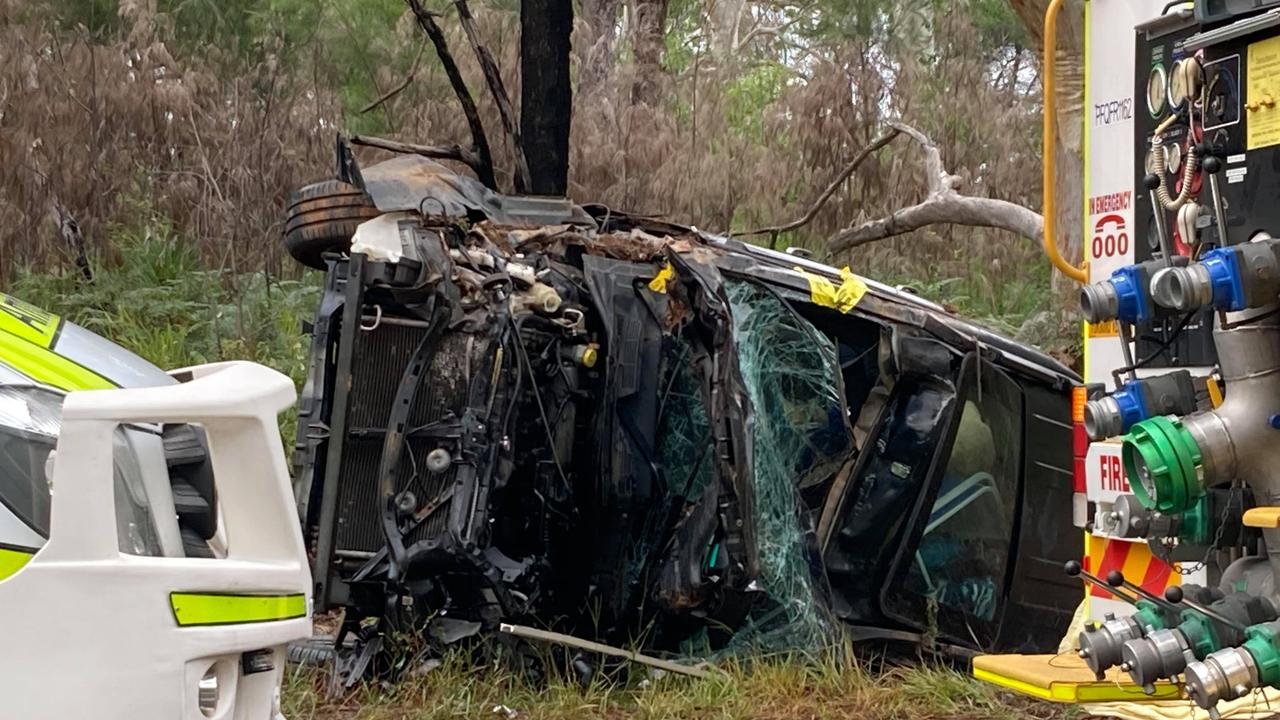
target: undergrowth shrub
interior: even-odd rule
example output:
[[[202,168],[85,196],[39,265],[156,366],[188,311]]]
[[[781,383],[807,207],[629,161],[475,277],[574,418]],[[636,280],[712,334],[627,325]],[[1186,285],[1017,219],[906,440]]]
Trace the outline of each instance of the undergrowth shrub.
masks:
[[[237,273],[206,269],[194,244],[181,237],[161,217],[141,215],[142,225],[111,228],[110,237],[119,259],[104,263],[99,256],[90,259],[94,279],[88,281],[74,268],[42,272],[20,269],[9,289],[11,294],[52,311],[139,354],[165,370],[224,360],[250,359],[281,371],[301,387],[305,374],[310,337],[302,333],[303,322],[312,320],[320,294],[320,273],[304,273],[300,279],[282,279],[263,270]],[[282,418],[282,436],[291,443],[295,413],[292,408]]]

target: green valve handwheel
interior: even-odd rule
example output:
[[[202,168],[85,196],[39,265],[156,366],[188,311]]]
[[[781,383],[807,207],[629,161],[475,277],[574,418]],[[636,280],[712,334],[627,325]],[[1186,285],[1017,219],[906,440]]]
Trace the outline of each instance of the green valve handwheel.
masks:
[[[1135,424],[1123,439],[1122,455],[1125,471],[1134,495],[1143,506],[1167,514],[1184,512],[1192,508],[1205,492],[1198,479],[1196,469],[1201,460],[1200,450],[1189,433],[1179,421],[1160,415]]]

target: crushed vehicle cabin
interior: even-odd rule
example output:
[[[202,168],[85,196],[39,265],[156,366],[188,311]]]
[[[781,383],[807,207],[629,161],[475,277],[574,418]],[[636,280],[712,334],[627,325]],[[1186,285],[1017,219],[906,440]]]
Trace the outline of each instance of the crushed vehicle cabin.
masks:
[[[314,325],[309,374],[301,396],[294,490],[313,562],[317,611],[343,609],[340,672],[359,676],[390,627],[413,627],[437,644],[516,622],[674,656],[705,657],[745,650],[811,650],[846,632],[856,640],[903,641],[957,653],[1055,648],[1079,600],[1078,584],[1059,569],[1078,552],[1079,530],[1072,525],[1071,387],[1079,377],[1046,355],[956,318],[932,302],[790,254],[766,250],[669,222],[556,199],[501,196],[429,159],[405,155],[360,170],[346,152],[337,179],[313,184],[292,194],[285,241],[295,259],[327,273]]]

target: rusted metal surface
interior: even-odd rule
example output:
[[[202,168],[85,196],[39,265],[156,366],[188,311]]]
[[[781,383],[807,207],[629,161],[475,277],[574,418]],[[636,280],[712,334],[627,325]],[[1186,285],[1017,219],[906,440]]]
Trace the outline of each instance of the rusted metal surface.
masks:
[[[520,227],[535,227],[558,224],[595,227],[594,221],[582,208],[564,199],[535,197],[517,197],[498,194],[474,179],[460,175],[441,164],[415,154],[393,158],[363,170],[365,189],[381,212],[417,211],[427,215],[437,215],[474,220],[486,219],[497,224]]]

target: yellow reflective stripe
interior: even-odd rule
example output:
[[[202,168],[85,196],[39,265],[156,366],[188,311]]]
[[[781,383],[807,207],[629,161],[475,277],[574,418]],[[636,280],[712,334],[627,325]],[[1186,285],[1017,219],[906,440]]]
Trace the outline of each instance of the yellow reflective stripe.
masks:
[[[58,316],[16,298],[0,293],[0,331],[15,335],[24,340],[44,348],[49,348],[53,343],[61,324],[61,320]]]
[[[307,612],[307,600],[305,594],[243,594],[187,593],[174,592],[169,595],[176,623],[182,627],[252,623],[275,621],[304,617]]]
[[[0,546],[0,582],[17,573],[29,562],[36,551],[35,549],[24,549],[7,546]]]
[[[51,350],[28,340],[22,335],[11,332],[10,327],[0,321],[0,361],[38,382],[66,391],[116,388],[115,384],[90,370]],[[0,312],[0,318],[6,317],[5,313]]]

